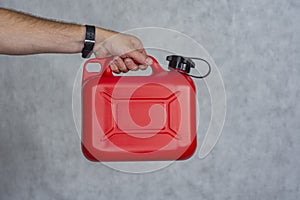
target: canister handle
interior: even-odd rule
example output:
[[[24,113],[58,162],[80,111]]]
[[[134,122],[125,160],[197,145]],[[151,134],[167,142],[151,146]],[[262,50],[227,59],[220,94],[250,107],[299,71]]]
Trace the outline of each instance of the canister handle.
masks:
[[[84,63],[83,72],[83,82],[91,77],[101,74],[103,74],[103,76],[110,77],[114,77],[112,71],[109,66],[110,62],[112,59],[108,57],[109,58],[93,58],[88,60]],[[157,60],[152,56],[148,56],[152,59],[153,62],[151,66],[152,70],[152,75],[165,71],[159,64]],[[88,72],[86,66],[91,63],[99,63],[101,66],[101,70],[98,72]]]
[[[166,71],[161,67],[157,61],[153,56],[149,56],[151,59],[153,61],[151,66],[150,66],[152,69],[152,75],[162,72]],[[109,58],[107,58],[106,63],[108,64],[104,65],[101,66],[106,66],[103,69],[103,75],[109,77],[114,76],[111,69],[110,70],[109,63],[112,60]]]
[[[153,56],[148,56],[152,59],[153,63],[151,66],[153,72],[152,75],[156,73],[164,72],[165,70],[160,66],[158,62]]]
[[[108,69],[109,63],[111,59],[111,58],[107,57],[109,58],[95,58],[89,59],[84,63],[83,70],[83,75],[82,80],[83,82],[91,77],[96,76],[100,74],[104,73],[104,71]],[[87,65],[92,63],[96,63],[100,64],[101,69],[97,72],[89,72],[87,69]],[[111,76],[113,76],[112,73]]]
[[[152,75],[162,72],[166,71],[160,66],[158,62],[154,57],[150,56],[149,56],[152,60],[153,62],[151,66],[152,70]],[[112,71],[110,67],[109,68],[109,64],[108,65],[104,65],[107,66],[102,70],[104,70],[103,75],[108,77],[115,76],[112,73]],[[110,60],[107,62],[108,64]]]

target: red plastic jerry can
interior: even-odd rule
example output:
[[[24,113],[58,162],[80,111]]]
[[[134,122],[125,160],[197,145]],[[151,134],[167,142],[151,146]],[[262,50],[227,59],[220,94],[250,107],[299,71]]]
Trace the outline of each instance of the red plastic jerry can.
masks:
[[[189,158],[194,152],[196,148],[196,95],[195,86],[191,78],[175,71],[165,71],[153,57],[152,74],[149,76],[115,76],[112,72],[109,66],[110,58],[104,59],[90,59],[84,64],[82,83],[82,150],[87,159],[94,161],[142,161],[165,160],[181,160]],[[99,63],[102,67],[101,72],[88,72],[86,67],[90,63]]]

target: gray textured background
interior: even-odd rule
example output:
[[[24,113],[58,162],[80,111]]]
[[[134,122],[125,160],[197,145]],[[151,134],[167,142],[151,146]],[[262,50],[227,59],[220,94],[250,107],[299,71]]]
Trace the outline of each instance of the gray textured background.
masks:
[[[219,66],[225,82],[228,104],[227,117],[222,137],[213,152],[205,160],[192,159],[185,162],[178,162],[169,167],[154,173],[136,175],[121,173],[101,165],[86,161],[82,155],[72,116],[71,102],[73,81],[82,58],[78,55],[40,55],[15,57],[11,56],[1,56],[0,93],[0,200],[21,199],[162,199],[273,199],[295,200],[300,198],[300,87],[300,22],[300,0],[240,1],[171,1],[61,1],[57,0],[47,1],[1,1],[1,6],[16,9],[46,17],[81,23],[93,24],[120,31],[138,27],[149,26],[168,27],[185,33],[197,40],[206,48]]]

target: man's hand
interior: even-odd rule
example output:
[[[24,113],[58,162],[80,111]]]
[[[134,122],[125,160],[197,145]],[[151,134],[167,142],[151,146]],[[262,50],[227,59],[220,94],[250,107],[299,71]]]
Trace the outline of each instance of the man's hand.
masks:
[[[115,73],[126,72],[129,70],[136,70],[141,69],[143,70],[147,68],[147,66],[152,64],[152,61],[147,55],[140,40],[134,36],[115,32],[99,28],[96,28],[96,43],[94,49],[94,53],[96,57],[108,57],[112,56],[113,60],[110,66]]]

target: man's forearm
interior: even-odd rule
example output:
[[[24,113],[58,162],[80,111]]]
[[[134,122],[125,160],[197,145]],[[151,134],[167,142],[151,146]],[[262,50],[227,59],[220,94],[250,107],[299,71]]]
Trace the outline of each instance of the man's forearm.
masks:
[[[0,54],[19,55],[45,53],[77,53],[81,52],[84,46],[84,42],[86,33],[86,26],[68,23],[64,23],[32,16],[18,12],[0,8]],[[95,43],[93,49],[94,55],[98,58],[110,57],[114,59],[110,66],[115,73],[126,72],[129,70],[146,69],[147,65],[151,65],[152,61],[147,55],[140,40],[132,35],[124,34],[96,27],[95,34]]]
[[[57,22],[32,16],[25,14],[0,8],[0,53],[5,54],[12,54],[17,55],[39,53],[79,53],[83,47],[85,36],[85,27],[81,25]]]

